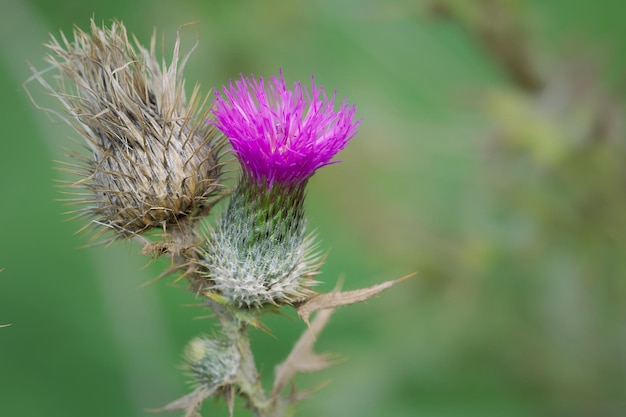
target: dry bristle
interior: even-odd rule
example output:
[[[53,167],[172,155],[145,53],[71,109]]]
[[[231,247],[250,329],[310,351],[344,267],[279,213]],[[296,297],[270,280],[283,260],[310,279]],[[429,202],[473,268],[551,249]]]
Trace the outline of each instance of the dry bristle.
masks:
[[[159,227],[177,224],[182,220],[204,215],[221,193],[220,179],[222,166],[220,162],[224,141],[219,132],[205,122],[207,109],[201,109],[202,100],[196,86],[188,103],[185,96],[182,72],[188,55],[180,59],[180,36],[176,40],[170,66],[156,59],[154,34],[149,51],[136,41],[130,43],[123,23],[114,21],[109,28],[99,27],[91,20],[91,34],[75,27],[72,42],[63,34],[47,43],[50,54],[46,60],[61,73],[54,87],[44,79],[41,72],[36,72],[35,77],[62,105],[68,115],[63,119],[85,138],[89,155],[78,155],[78,163],[68,165],[68,169],[80,176],[70,187],[89,190],[90,194],[84,197],[86,213],[93,218],[92,223],[114,230],[118,237],[125,237]]]

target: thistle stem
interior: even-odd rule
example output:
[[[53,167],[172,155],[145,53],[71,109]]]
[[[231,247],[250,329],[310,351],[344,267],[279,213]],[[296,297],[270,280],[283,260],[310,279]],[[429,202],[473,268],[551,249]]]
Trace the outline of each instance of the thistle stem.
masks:
[[[240,392],[246,399],[248,403],[248,407],[253,411],[255,417],[278,417],[272,415],[268,409],[269,402],[266,395],[265,391],[261,385],[258,371],[256,367],[253,354],[251,350],[247,325],[241,325],[237,332],[237,338],[235,342],[240,356],[240,362],[238,378]]]

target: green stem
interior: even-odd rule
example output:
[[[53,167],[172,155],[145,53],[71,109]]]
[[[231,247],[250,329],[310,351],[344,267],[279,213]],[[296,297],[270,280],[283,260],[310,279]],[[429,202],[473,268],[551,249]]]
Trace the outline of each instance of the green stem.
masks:
[[[253,354],[251,350],[250,345],[247,326],[243,325],[238,329],[236,343],[237,349],[240,355],[239,377],[239,388],[242,394],[247,400],[248,406],[253,412],[256,417],[273,417],[268,408],[269,403],[265,392],[261,384],[258,372],[255,363]]]
[[[248,331],[248,325],[237,318],[232,312],[227,309],[218,307],[214,310],[219,318],[225,334],[229,339],[231,344],[235,346],[240,356],[239,368],[237,374],[236,381],[239,396],[246,399],[248,408],[252,411],[255,417],[277,417],[269,409],[269,402],[265,391],[262,386],[251,348]]]
[[[222,326],[224,333],[229,340],[231,345],[236,347],[239,357],[239,365],[235,382],[238,395],[246,400],[247,406],[253,413],[255,417],[283,417],[285,414],[285,409],[277,406],[278,402],[276,400],[268,399],[267,393],[263,389],[250,344],[249,333],[249,326],[246,321],[237,316],[237,312],[213,301],[209,300],[206,305],[214,311]]]

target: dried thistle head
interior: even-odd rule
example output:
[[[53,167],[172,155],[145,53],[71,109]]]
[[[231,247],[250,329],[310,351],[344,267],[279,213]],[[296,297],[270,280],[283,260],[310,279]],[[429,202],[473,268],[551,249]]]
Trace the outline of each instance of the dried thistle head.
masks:
[[[43,72],[35,71],[35,77],[62,106],[67,114],[61,117],[84,138],[90,154],[72,154],[78,161],[67,169],[80,177],[69,185],[76,190],[71,202],[84,206],[75,213],[92,217],[91,225],[102,225],[96,236],[112,228],[120,238],[157,228],[174,227],[189,219],[195,219],[207,212],[220,194],[221,153],[223,141],[218,131],[205,121],[208,115],[197,85],[188,101],[185,96],[182,72],[189,54],[180,59],[180,36],[177,37],[170,65],[158,60],[155,53],[156,35],[153,35],[149,51],[134,38],[130,43],[124,24],[115,21],[108,27],[99,27],[91,20],[91,34],[75,27],[71,41],[62,33],[60,39],[54,38],[46,45],[50,52],[46,60],[58,73],[54,87],[43,78]]]

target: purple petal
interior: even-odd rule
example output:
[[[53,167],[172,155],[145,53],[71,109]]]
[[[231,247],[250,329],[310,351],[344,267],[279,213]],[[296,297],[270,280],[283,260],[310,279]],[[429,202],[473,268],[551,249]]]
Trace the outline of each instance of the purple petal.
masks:
[[[311,91],[304,89],[299,82],[294,83],[293,90],[288,90],[281,70],[279,78],[271,77],[267,85],[261,76],[257,81],[252,74],[249,79],[243,76],[233,84],[232,79],[228,87],[224,86],[221,95],[218,91],[213,102],[215,121],[211,122],[227,136],[246,173],[260,182],[292,184],[304,181],[314,174],[317,169],[331,163],[331,159],[354,137],[359,121],[353,121],[356,109],[343,101],[338,111],[334,110],[335,94],[329,99],[322,87],[318,87],[312,78]]]

